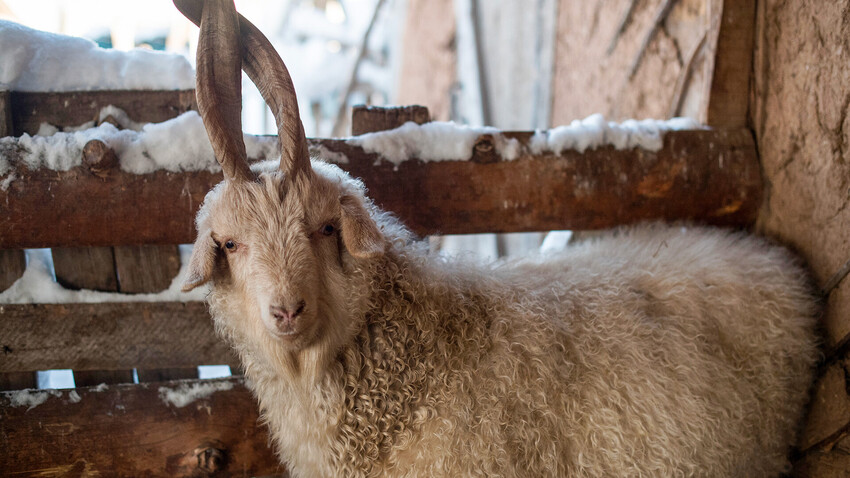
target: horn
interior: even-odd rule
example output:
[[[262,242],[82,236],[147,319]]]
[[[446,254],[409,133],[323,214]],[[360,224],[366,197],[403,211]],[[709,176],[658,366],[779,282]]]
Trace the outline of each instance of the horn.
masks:
[[[264,99],[271,109],[277,123],[281,154],[280,167],[291,178],[303,172],[307,173],[312,171],[310,164],[308,147],[304,130],[300,117],[294,86],[290,75],[282,60],[263,33],[241,15],[237,13],[239,21],[239,33],[241,40],[242,69],[257,86]],[[203,8],[204,0],[174,0],[174,4],[189,20],[199,25]]]
[[[210,0],[197,3],[200,27],[199,41],[197,51],[197,84],[196,93],[199,111],[204,123],[216,157],[222,168],[226,180],[235,181],[250,180],[254,177],[248,165],[241,124],[241,53],[239,34],[239,23],[233,0]]]

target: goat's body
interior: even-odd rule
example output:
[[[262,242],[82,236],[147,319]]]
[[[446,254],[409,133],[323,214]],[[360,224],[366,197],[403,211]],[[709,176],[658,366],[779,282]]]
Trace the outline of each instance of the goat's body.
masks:
[[[353,339],[337,353],[321,375],[293,376],[291,358],[270,356],[237,339],[247,371],[282,456],[296,476],[774,476],[787,469],[787,454],[799,425],[816,354],[812,300],[805,282],[805,274],[785,251],[754,238],[707,229],[652,226],[574,247],[562,254],[488,268],[452,263],[405,247],[391,249],[373,269],[359,272],[371,277],[371,295],[353,321],[360,324]]]

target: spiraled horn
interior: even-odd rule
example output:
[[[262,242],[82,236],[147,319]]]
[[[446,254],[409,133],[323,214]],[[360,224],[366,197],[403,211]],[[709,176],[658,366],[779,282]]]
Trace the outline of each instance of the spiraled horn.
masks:
[[[264,99],[271,109],[277,123],[281,154],[280,168],[291,178],[296,176],[301,172],[311,171],[308,147],[298,108],[294,86],[290,75],[282,60],[269,41],[255,26],[241,15],[237,13],[239,24],[238,30],[241,40],[241,49],[242,67],[251,80],[256,84]],[[204,0],[174,0],[175,6],[190,20],[198,26],[200,22]]]

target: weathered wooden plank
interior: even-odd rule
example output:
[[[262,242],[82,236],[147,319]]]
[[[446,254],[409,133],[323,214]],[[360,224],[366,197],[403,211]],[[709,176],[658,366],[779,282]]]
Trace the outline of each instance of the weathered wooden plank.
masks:
[[[12,120],[11,97],[9,90],[0,90],[0,137],[11,136],[14,130]]]
[[[352,113],[352,135],[359,135],[374,132],[394,129],[410,121],[420,124],[426,123],[430,121],[430,114],[427,107],[423,106],[415,105],[400,107],[373,107],[360,105],[354,107]]]
[[[232,378],[219,380],[190,380],[151,385],[145,384],[87,388],[64,391],[39,391],[0,393],[0,468],[5,476],[102,476],[125,477],[152,476],[192,477],[203,476],[254,476],[286,473],[268,446],[269,439],[266,427],[258,424],[257,405],[241,379]]]
[[[575,152],[532,154],[529,147],[530,132],[506,133],[521,142],[521,156],[513,161],[500,161],[486,134],[477,141],[470,161],[423,162],[411,159],[397,166],[342,140],[311,140],[312,144],[347,156],[348,163],[341,166],[364,180],[370,195],[380,206],[395,213],[418,234],[540,231],[556,229],[595,229],[647,220],[692,220],[721,225],[751,225],[761,198],[761,179],[753,138],[747,130],[683,130],[665,134],[663,148],[657,152],[636,149],[619,151],[609,146],[581,153]],[[172,173],[161,171],[142,176],[116,171],[103,181],[79,167],[66,172],[20,169],[6,191],[0,190],[0,204],[8,204],[7,212],[0,217],[0,248],[42,247],[82,245],[174,244],[194,241],[194,216],[206,193],[222,176],[206,172]],[[80,198],[85,196],[86,208],[76,206]]]
[[[37,387],[37,379],[36,372],[22,372],[0,373],[0,391],[15,390],[19,390],[33,388]]]
[[[799,440],[798,447],[801,451],[807,451],[815,448],[830,449],[838,442],[850,436],[850,381],[850,356],[841,357],[829,364],[816,382],[812,392],[812,398],[804,430]]]
[[[710,51],[714,51],[713,61],[709,61],[709,80],[706,84],[707,91],[703,96],[703,100],[706,122],[708,126],[729,128],[746,127],[748,120],[749,89],[753,66],[752,62],[756,13],[755,0],[710,0],[709,6],[711,26],[709,38]]]
[[[197,367],[184,367],[180,368],[150,369],[137,369],[138,378],[140,383],[149,382],[158,382],[174,380],[193,379],[198,378]]]
[[[85,387],[96,386],[102,384],[112,385],[113,384],[129,384],[134,382],[132,369],[124,369],[120,370],[73,370],[74,383],[76,387]]]
[[[0,305],[0,345],[6,353],[0,354],[0,372],[11,372],[56,369],[93,370],[118,370],[135,368],[160,368],[193,367],[199,364],[224,364],[235,366],[239,363],[226,345],[216,336],[205,304],[199,302],[177,303],[137,303]]]
[[[112,247],[56,247],[51,250],[57,282],[67,289],[85,289],[114,292],[118,290],[117,277],[114,266],[114,256]]]
[[[139,246],[119,246],[114,248],[115,260],[115,268],[118,276],[119,290],[124,293],[156,293],[168,288],[180,269],[180,256],[177,246],[171,245],[143,245]]]
[[[0,250],[0,292],[4,291],[22,276],[26,268],[26,258],[23,250],[16,250]]]
[[[845,437],[844,439],[836,443],[831,448],[812,450],[804,455],[795,463],[793,476],[800,478],[846,478],[850,469],[850,438]]]
[[[11,92],[12,118],[14,129],[14,135],[19,136],[24,133],[35,134],[43,121],[56,126],[75,126],[97,119],[100,109],[109,105],[113,105],[124,110],[132,120],[139,122],[161,122],[177,116],[187,111],[197,109],[194,90],[155,91],[137,90],[108,90],[102,91],[60,92],[55,93],[37,92]]]

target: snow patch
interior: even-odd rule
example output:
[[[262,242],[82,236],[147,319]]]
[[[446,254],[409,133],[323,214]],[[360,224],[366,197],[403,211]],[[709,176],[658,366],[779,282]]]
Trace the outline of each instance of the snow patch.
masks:
[[[177,408],[181,408],[192,403],[197,400],[205,398],[217,392],[231,390],[233,387],[233,381],[220,381],[216,382],[197,382],[189,384],[183,383],[174,388],[170,387],[159,387],[159,396],[162,401]]]
[[[86,290],[70,290],[63,287],[54,280],[50,249],[27,249],[27,267],[23,275],[8,289],[0,293],[0,304],[59,303],[141,302],[203,301],[210,290],[208,286],[199,287],[189,292],[182,292],[181,288],[188,273],[188,264],[192,248],[191,246],[180,246],[181,268],[167,290],[156,293],[140,294],[132,294]]]
[[[79,395],[76,391],[77,390],[71,390],[69,393],[68,398],[70,403],[78,403],[81,401],[81,397]]]
[[[111,115],[119,122],[125,122],[130,129],[119,129],[107,122],[96,127],[64,132],[42,125],[40,132],[53,134],[0,138],[0,176],[6,175],[14,166],[3,158],[3,151],[20,150],[20,160],[30,169],[45,168],[60,171],[66,171],[82,164],[82,151],[86,143],[95,139],[100,140],[113,149],[118,157],[121,170],[136,174],[147,174],[159,170],[174,172],[193,171],[220,171],[201,118],[196,111],[188,111],[175,118],[159,123],[140,124],[131,121],[123,111],[113,106],[107,106],[100,111],[101,118]],[[249,157],[273,157],[277,155],[278,145],[277,138],[272,136],[243,135]],[[6,189],[11,181],[7,177],[4,181]]]
[[[496,150],[503,160],[513,160],[519,158],[520,146],[518,140],[504,137],[499,130],[491,127],[475,128],[450,122],[431,122],[420,125],[413,122],[408,122],[398,128],[391,130],[365,134],[348,139],[346,143],[363,148],[366,152],[380,154],[382,158],[396,165],[413,158],[428,162],[433,161],[463,161],[471,159],[476,139],[482,135],[488,134],[493,136]]]
[[[341,153],[333,151],[321,144],[311,144],[309,147],[310,156],[314,158],[335,164],[350,164],[347,156]]]
[[[195,87],[195,73],[188,60],[181,55],[142,49],[136,49],[128,52],[100,48],[91,40],[35,30],[13,22],[0,20],[0,82],[0,89],[36,92],[102,90],[166,90],[191,89]]]
[[[58,397],[62,393],[55,390],[37,391],[27,389],[29,390],[23,390],[11,392],[8,392],[7,395],[10,400],[10,406],[15,407],[27,406],[27,412],[28,411],[44,403],[51,396]]]
[[[695,129],[700,127],[695,120],[688,118],[676,118],[669,120],[627,120],[621,123],[607,122],[601,114],[594,114],[582,120],[574,120],[570,125],[560,126],[550,130],[536,132],[530,142],[530,149],[533,154],[552,152],[559,154],[566,150],[574,150],[582,153],[587,150],[611,145],[618,150],[640,148],[650,151],[656,152],[663,148],[663,136],[665,132],[674,130]]]

